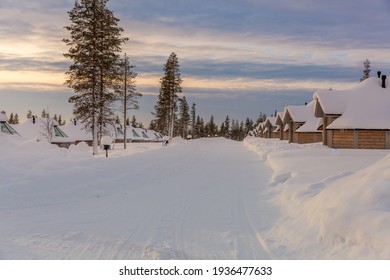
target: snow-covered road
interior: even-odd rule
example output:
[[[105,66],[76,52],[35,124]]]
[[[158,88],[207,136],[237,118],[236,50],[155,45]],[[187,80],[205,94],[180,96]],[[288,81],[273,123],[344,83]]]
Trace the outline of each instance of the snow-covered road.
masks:
[[[78,152],[63,154],[59,151],[53,151],[54,156],[42,155],[28,162],[8,162],[6,167],[14,172],[0,188],[0,258],[7,259],[268,259],[275,258],[262,236],[262,232],[270,229],[278,217],[278,210],[267,202],[266,188],[272,175],[270,170],[262,160],[241,143],[220,139],[206,139],[179,143],[169,146],[127,156],[115,151],[110,158],[82,156]]]

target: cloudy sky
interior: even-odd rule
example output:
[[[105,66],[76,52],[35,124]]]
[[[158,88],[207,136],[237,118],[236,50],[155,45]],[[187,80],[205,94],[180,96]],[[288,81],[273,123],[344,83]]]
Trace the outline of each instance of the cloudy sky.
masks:
[[[134,114],[147,125],[152,118],[151,112],[156,102],[163,65],[171,52],[176,52],[179,58],[183,80],[183,93],[189,102],[197,103],[197,112],[207,121],[213,114],[219,123],[228,115],[232,118],[243,120],[247,117],[256,119],[261,111],[269,115],[287,105],[303,104],[311,99],[314,91],[326,88],[343,89],[357,84],[362,74],[363,62],[367,57],[371,62],[373,76],[377,70],[388,73],[390,69],[390,38],[388,31],[390,20],[390,0],[384,0],[276,0],[109,0],[108,6],[120,20],[120,26],[125,29],[124,36],[131,38],[123,49],[129,55],[139,74],[137,81],[138,90],[144,94],[141,101],[141,109]],[[66,101],[74,92],[63,85],[70,62],[61,55],[68,50],[61,39],[69,37],[63,26],[69,24],[67,12],[72,9],[75,0],[0,0],[0,110],[17,113],[23,118],[30,108],[37,115],[46,107],[53,113],[62,114],[67,119],[71,118],[72,105]]]

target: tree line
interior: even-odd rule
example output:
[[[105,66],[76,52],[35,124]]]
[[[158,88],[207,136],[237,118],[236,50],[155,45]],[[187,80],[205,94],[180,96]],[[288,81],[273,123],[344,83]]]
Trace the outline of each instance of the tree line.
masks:
[[[19,116],[16,112],[15,114],[11,112],[10,116],[9,114],[8,123],[11,124],[19,124],[20,122]],[[62,119],[62,118],[61,114],[54,114],[53,119],[60,125],[65,125],[66,123],[66,121]],[[50,118],[50,114],[48,109],[43,109],[40,116],[42,118]],[[29,119],[33,118],[34,115],[31,110],[28,110],[27,115],[26,113],[26,118]],[[0,112],[6,114],[6,112],[4,111]],[[35,117],[37,117],[36,114]]]

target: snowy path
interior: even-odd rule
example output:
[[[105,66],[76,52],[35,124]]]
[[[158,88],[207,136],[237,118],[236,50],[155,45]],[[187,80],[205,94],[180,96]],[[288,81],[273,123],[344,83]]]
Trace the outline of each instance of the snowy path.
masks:
[[[268,259],[275,258],[261,235],[272,227],[279,212],[267,203],[266,187],[272,174],[263,161],[241,143],[220,139],[206,139],[180,143],[171,146],[129,156],[93,159],[89,158],[73,159],[69,156],[62,158],[23,164],[24,172],[12,175],[19,176],[17,181],[10,180],[0,191],[2,202],[0,206],[0,259],[26,258],[31,259]],[[50,171],[45,173],[39,170]]]

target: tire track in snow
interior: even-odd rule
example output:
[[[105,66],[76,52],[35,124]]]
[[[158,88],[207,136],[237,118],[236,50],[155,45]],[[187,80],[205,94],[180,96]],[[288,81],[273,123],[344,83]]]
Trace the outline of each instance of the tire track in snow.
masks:
[[[221,139],[202,139],[181,143],[153,151],[109,159],[94,159],[90,169],[84,169],[83,174],[87,178],[95,177],[96,183],[80,182],[82,187],[72,186],[71,192],[76,199],[68,200],[69,194],[61,201],[61,193],[54,192],[59,202],[48,210],[39,208],[42,228],[31,223],[24,228],[23,234],[15,235],[14,244],[20,245],[19,250],[26,244],[25,252],[32,258],[69,259],[267,259],[275,257],[269,249],[266,241],[262,239],[260,231],[270,229],[274,211],[262,197],[262,192],[272,174],[263,162],[245,148],[242,143]],[[104,177],[100,175],[107,168],[112,168],[118,176]],[[57,170],[59,182],[67,176],[67,171]],[[36,217],[38,212],[32,210],[29,216]],[[81,178],[76,169],[72,171],[77,178]],[[68,187],[65,183],[57,189]]]

